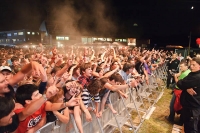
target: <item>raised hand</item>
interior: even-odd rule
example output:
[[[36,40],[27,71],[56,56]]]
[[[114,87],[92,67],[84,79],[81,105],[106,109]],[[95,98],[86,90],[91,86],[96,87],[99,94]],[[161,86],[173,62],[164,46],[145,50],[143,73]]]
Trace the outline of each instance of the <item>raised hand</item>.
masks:
[[[80,98],[75,98],[75,94],[68,102],[66,102],[67,107],[79,106],[80,104]]]
[[[40,77],[42,82],[46,82],[47,80],[47,75],[45,70],[42,66],[41,64],[40,66],[40,71],[39,69],[40,73]]]
[[[62,77],[64,81],[68,80],[68,79],[70,75],[68,72],[66,72],[62,75],[61,79]]]
[[[136,87],[137,85],[137,83],[135,79],[132,79],[130,82],[130,86],[132,87]]]
[[[47,89],[46,94],[45,92],[47,99],[48,99],[55,95],[56,95],[59,90],[55,85],[53,85],[48,88]]]
[[[92,117],[89,111],[88,111],[85,113],[86,121],[91,122],[92,121]]]
[[[34,61],[31,62],[32,71],[33,75],[40,76],[40,74],[43,70],[44,68],[41,66],[42,65]]]

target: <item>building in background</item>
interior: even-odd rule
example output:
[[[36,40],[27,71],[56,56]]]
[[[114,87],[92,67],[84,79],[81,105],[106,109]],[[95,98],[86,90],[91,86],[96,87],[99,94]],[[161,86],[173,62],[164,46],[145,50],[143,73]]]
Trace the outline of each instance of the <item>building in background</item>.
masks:
[[[80,36],[63,34],[53,33],[55,34],[50,34],[46,31],[41,31],[43,30],[37,31],[36,31],[24,29],[22,30],[2,31],[0,33],[0,46],[22,46],[31,47],[37,45],[41,42],[45,45],[49,45],[49,46],[53,45],[58,47],[69,46],[74,45],[78,43],[87,44],[103,43],[108,44],[118,44],[122,46],[129,46],[127,45],[133,46],[148,47],[147,45],[149,44],[148,39],[142,39],[144,40],[138,39],[136,43],[136,38],[113,37],[87,36]],[[135,45],[130,45],[130,44],[134,44]]]
[[[23,44],[29,45],[30,44],[39,44],[37,43],[41,42],[41,38],[40,31],[27,30],[23,29],[22,30],[18,30],[6,31],[1,31],[0,34],[0,45],[3,46],[13,46]]]

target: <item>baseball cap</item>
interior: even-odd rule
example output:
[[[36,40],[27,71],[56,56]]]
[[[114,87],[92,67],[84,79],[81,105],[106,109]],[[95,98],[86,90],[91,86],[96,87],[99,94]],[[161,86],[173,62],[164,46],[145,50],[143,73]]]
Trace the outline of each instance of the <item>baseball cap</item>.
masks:
[[[0,69],[0,71],[6,70],[10,70],[8,71],[12,72],[11,68],[8,66],[1,66]]]

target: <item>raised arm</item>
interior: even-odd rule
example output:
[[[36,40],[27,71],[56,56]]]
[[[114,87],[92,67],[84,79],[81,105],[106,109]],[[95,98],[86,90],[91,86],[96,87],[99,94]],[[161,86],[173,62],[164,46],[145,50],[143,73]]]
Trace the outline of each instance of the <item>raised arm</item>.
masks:
[[[106,68],[105,67],[108,63],[108,56],[105,61],[102,65],[102,68]]]
[[[107,51],[106,49],[101,55],[101,60],[104,61],[104,57]]]
[[[114,91],[123,90],[131,87],[135,87],[136,86],[136,82],[135,79],[132,79],[132,82],[131,79],[129,84],[121,85],[112,85],[107,82],[108,83],[105,83],[104,87],[112,91]]]
[[[47,111],[54,111],[59,110],[63,108],[72,106],[76,106],[80,105],[80,100],[79,102],[80,98],[75,98],[75,94],[68,102],[62,103],[52,103],[48,101],[46,104],[45,109]]]
[[[69,67],[69,65],[67,63],[62,69],[58,71],[56,75],[57,77],[61,77],[67,70]]]
[[[116,53],[114,48],[110,48],[113,50],[113,55],[114,53],[113,57],[114,55],[114,59],[116,59]]]
[[[108,77],[112,75],[113,73],[117,72],[117,71],[119,68],[118,64],[117,67],[113,70],[105,74],[102,78],[104,77]]]
[[[90,61],[94,59],[95,57],[95,52],[93,48],[92,50],[92,54],[90,60]]]
[[[57,88],[53,86],[51,87],[49,87],[46,92],[46,94],[41,97],[37,100],[31,103],[27,106],[25,107],[23,111],[18,114],[19,120],[22,121],[26,119],[27,117],[31,115],[35,112],[45,103],[47,99],[53,96],[57,93]]]
[[[94,67],[92,71],[92,75],[96,77],[99,77],[99,73],[96,72],[97,64],[96,62],[94,65]]]
[[[9,84],[12,86],[13,86],[19,82],[24,79],[25,75],[31,72],[31,70],[33,74],[34,73],[36,75],[40,76],[40,71],[42,71],[43,67],[38,63],[34,61],[32,61],[32,62],[24,66],[18,73],[8,80]]]
[[[68,78],[69,80],[72,79],[73,71],[78,65],[76,65],[72,67],[71,68],[69,72],[69,77]]]

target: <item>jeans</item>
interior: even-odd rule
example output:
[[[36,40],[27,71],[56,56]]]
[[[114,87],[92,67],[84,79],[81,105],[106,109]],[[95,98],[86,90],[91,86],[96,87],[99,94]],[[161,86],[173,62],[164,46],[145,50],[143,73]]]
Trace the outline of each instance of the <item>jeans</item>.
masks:
[[[167,88],[169,88],[169,85],[175,83],[174,76],[171,75],[170,72],[167,72],[168,76],[167,74]]]
[[[176,98],[174,93],[173,92],[172,97],[170,103],[170,113],[168,118],[172,121],[174,121],[175,113],[174,106],[175,98]]]

